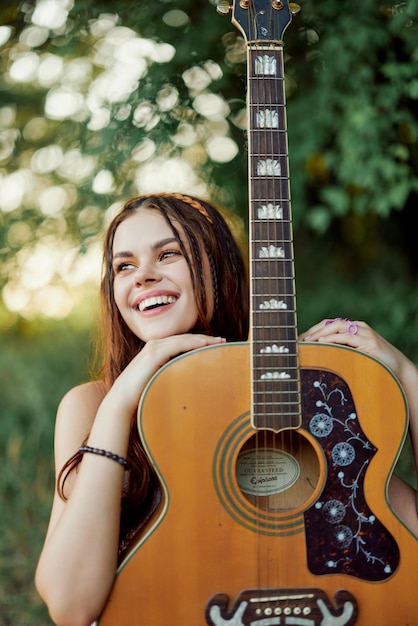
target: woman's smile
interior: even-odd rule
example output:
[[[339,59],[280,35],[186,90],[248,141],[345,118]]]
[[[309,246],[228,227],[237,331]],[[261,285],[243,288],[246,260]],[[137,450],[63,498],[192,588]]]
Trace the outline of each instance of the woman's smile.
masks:
[[[148,292],[135,300],[132,306],[141,313],[148,313],[152,311],[160,311],[175,303],[179,297],[179,293],[170,293],[152,290],[154,291]]]

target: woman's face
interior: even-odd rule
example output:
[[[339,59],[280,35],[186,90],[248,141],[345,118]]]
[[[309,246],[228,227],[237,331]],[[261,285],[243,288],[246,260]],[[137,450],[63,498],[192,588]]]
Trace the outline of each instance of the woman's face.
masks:
[[[196,325],[198,312],[188,264],[168,223],[158,211],[142,209],[134,213],[119,225],[116,230],[113,245],[114,295],[116,304],[125,322],[133,333],[145,342],[150,340],[188,332]],[[208,320],[213,316],[213,300],[209,264],[206,254],[202,252],[208,307]],[[189,253],[188,244],[183,230],[179,225],[175,224],[185,249]]]

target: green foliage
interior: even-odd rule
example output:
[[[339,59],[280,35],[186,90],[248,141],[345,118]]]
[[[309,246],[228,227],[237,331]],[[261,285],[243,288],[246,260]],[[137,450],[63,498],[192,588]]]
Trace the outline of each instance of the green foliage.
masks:
[[[352,211],[362,214],[372,213],[386,219],[393,211],[402,210],[408,201],[416,202],[418,186],[417,165],[417,146],[418,124],[416,111],[418,60],[416,49],[418,6],[416,1],[391,6],[373,1],[362,2],[360,7],[348,1],[328,1],[307,3],[303,8],[304,36],[313,41],[288,62],[288,68],[298,87],[291,96],[288,109],[295,212],[298,222],[301,218],[313,228],[326,232],[334,216],[340,217]],[[308,75],[306,66],[312,70]]]
[[[17,108],[15,150],[3,164],[5,171],[27,166],[32,153],[53,141],[66,151],[78,148],[95,159],[95,169],[73,189],[68,207],[64,213],[67,234],[79,241],[90,237],[101,228],[101,213],[112,200],[136,193],[134,151],[144,139],[154,141],[159,155],[179,156],[188,160],[187,150],[172,139],[183,124],[191,124],[200,136],[208,138],[215,128],[192,106],[199,92],[220,94],[231,108],[227,132],[241,147],[240,153],[227,165],[214,162],[203,151],[196,162],[199,173],[208,184],[212,196],[226,204],[246,218],[247,193],[242,181],[246,179],[245,135],[235,126],[234,116],[245,104],[245,53],[239,32],[224,18],[215,13],[214,3],[183,0],[174,4],[161,0],[133,4],[125,0],[112,3],[77,1],[69,15],[65,28],[50,32],[44,43],[33,48],[32,53],[43,60],[49,55],[61,56],[67,66],[72,61],[88,58],[91,72],[77,88],[86,96],[90,82],[101,77],[105,70],[95,54],[104,41],[104,33],[94,31],[93,24],[102,16],[113,12],[116,27],[130,29],[141,38],[151,38],[174,46],[175,54],[169,62],[148,62],[147,71],[127,97],[102,102],[110,115],[108,124],[96,130],[89,111],[59,122],[46,118],[43,109],[50,87],[36,82],[14,82],[4,78],[17,54],[31,49],[17,42],[25,21],[29,22],[33,7],[29,2],[20,8],[4,7],[1,21],[13,24],[16,33],[2,49],[0,92],[2,104]],[[373,212],[385,218],[394,210],[401,210],[411,196],[416,198],[418,180],[416,175],[418,126],[416,101],[418,96],[416,39],[418,10],[417,0],[391,6],[369,0],[358,7],[348,1],[325,0],[306,3],[285,33],[286,69],[289,80],[288,111],[293,198],[296,226],[302,221],[324,233],[334,217],[353,211],[361,213]],[[48,220],[28,197],[13,215],[3,215],[3,256],[15,253],[6,234],[15,221],[23,218],[33,226],[32,233]],[[206,73],[208,59],[222,67],[222,73],[200,88],[187,86],[183,76],[186,69],[197,68]],[[116,188],[103,195],[92,190],[93,176],[102,169],[112,171]],[[98,206],[95,222],[87,232],[78,221],[77,214],[82,206]],[[38,138],[25,139],[25,126],[35,117],[45,117],[46,129]],[[179,92],[175,108],[161,109],[159,102],[160,92],[169,87]],[[43,177],[46,184],[75,184],[65,180],[65,173],[53,169]],[[165,18],[173,8],[184,12],[185,20],[175,27]],[[150,107],[148,121],[135,122],[135,109],[145,103]]]
[[[17,320],[14,326],[2,334],[0,354],[0,393],[2,409],[2,417],[0,423],[0,455],[2,459],[2,471],[0,477],[0,523],[2,530],[0,546],[0,626],[46,626],[51,624],[44,606],[35,591],[33,583],[34,570],[45,535],[51,506],[54,485],[53,468],[53,433],[55,413],[60,399],[71,386],[82,381],[85,376],[89,342],[88,336],[69,323],[39,325]]]

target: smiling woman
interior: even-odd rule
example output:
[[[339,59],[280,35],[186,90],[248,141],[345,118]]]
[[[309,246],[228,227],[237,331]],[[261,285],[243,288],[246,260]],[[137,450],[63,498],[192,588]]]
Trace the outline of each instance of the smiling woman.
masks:
[[[136,197],[126,203],[110,223],[105,239],[101,291],[103,316],[98,344],[102,359],[97,379],[71,389],[59,404],[55,436],[55,464],[57,481],[49,527],[37,569],[36,585],[57,626],[88,626],[98,618],[114,625],[112,599],[122,583],[115,576],[119,564],[129,565],[135,560],[134,546],[142,551],[144,538],[155,537],[168,503],[179,506],[175,491],[168,492],[161,468],[154,459],[141,416],[152,394],[156,403],[151,420],[164,447],[165,463],[182,467],[181,490],[193,499],[181,508],[183,517],[167,531],[179,550],[194,558],[194,550],[184,550],[184,522],[191,509],[200,509],[197,491],[203,492],[208,503],[212,491],[231,499],[218,481],[227,486],[226,474],[233,476],[232,454],[223,449],[224,434],[231,431],[243,438],[237,420],[224,425],[212,441],[215,421],[231,409],[223,392],[226,388],[241,403],[231,410],[234,415],[249,416],[246,379],[236,359],[227,358],[233,349],[248,348],[249,297],[244,261],[225,219],[213,205],[190,195],[165,193]],[[365,323],[337,318],[320,322],[299,338],[313,343],[321,341],[363,350],[392,369],[404,386],[411,408],[411,437],[418,448],[418,371],[415,365]],[[272,441],[275,434],[268,428],[256,434],[251,424],[242,452],[246,458],[236,466],[237,472],[252,472],[256,461],[265,469],[275,458],[279,464],[288,458]],[[389,499],[399,517],[418,535],[415,491],[393,475],[388,486]],[[142,571],[153,588],[149,593],[142,581],[139,585],[152,612],[160,573],[154,550]],[[311,460],[317,459],[313,452],[307,456],[309,463],[290,459],[292,475],[289,494],[299,474],[322,495],[322,484],[311,480]],[[333,463],[344,468],[352,462],[352,445],[339,441],[332,449]],[[218,498],[214,510],[208,507],[204,523],[213,515],[227,542],[232,540],[226,518],[219,524]],[[163,375],[186,362],[187,376],[167,380]],[[332,403],[324,391],[325,383],[314,382],[313,387],[321,389],[317,407]],[[203,460],[202,438],[193,434],[202,423],[210,459]],[[178,565],[181,560],[164,539],[156,553],[168,553]],[[285,379],[278,370],[259,373],[257,380]],[[193,471],[185,456],[179,460],[186,448],[197,452],[193,459],[200,471]],[[267,402],[271,416],[285,413],[278,399]],[[270,351],[263,347],[259,354],[287,354],[286,345],[273,345]],[[191,489],[183,489],[190,473],[200,477]],[[263,515],[282,505],[270,502],[261,505]],[[264,457],[253,445],[259,438],[264,440]],[[190,530],[193,534],[200,522],[192,515]],[[322,460],[312,469],[312,479],[320,473]],[[246,520],[249,499],[260,494],[249,493],[244,506]],[[178,355],[182,357],[161,372],[161,368]],[[349,537],[344,528],[337,536],[344,542]],[[209,369],[204,365],[205,357],[214,358]],[[218,455],[224,459],[230,457],[231,462],[214,462]],[[238,346],[221,346],[226,342],[240,342]],[[146,612],[144,623],[154,624]],[[307,497],[312,504],[315,495],[310,491]],[[295,506],[300,510],[305,493]],[[315,431],[312,420],[310,432],[321,439]],[[213,397],[214,388],[219,395],[217,404]],[[324,510],[329,519],[329,508],[325,501]],[[186,571],[194,573],[192,561]],[[179,411],[171,411],[178,400]],[[201,565],[207,559],[196,557]],[[114,585],[110,603],[105,606]]]
[[[55,440],[55,464],[58,480],[48,532],[37,570],[36,583],[55,623],[87,626],[101,613],[113,583],[117,565],[133,544],[141,529],[157,507],[160,499],[159,483],[142,445],[134,418],[144,388],[154,373],[176,355],[227,341],[245,341],[248,334],[248,293],[245,267],[241,253],[224,218],[210,203],[187,195],[166,193],[135,198],[126,203],[110,224],[105,240],[102,284],[101,288],[103,319],[98,346],[103,357],[98,380],[74,388],[63,399],[58,410]],[[127,463],[129,468],[125,476],[123,470]]]

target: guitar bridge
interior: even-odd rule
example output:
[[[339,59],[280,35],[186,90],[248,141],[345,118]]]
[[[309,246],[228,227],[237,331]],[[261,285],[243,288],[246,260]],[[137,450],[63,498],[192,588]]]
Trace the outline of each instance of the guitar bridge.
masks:
[[[228,609],[229,597],[224,594],[217,594],[210,599],[206,608],[206,621],[209,626],[280,626],[286,625],[293,626],[353,626],[357,620],[358,608],[354,597],[347,590],[338,590],[335,595],[335,606],[333,606],[323,591],[315,588],[282,588],[280,589],[260,589],[246,590],[240,593],[232,607]]]

